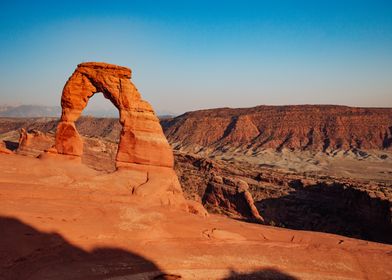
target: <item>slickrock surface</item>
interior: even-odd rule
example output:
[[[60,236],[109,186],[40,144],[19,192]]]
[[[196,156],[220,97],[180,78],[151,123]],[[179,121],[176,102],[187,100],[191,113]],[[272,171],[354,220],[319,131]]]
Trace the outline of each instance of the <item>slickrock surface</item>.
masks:
[[[175,170],[179,177],[185,197],[196,202],[203,203],[209,212],[226,215],[236,219],[242,219],[259,223],[264,219],[264,222],[271,225],[295,229],[302,229],[327,232],[353,237],[392,244],[392,224],[390,219],[392,210],[392,182],[383,180],[370,180],[351,179],[321,175],[278,170],[267,166],[250,163],[245,161],[210,159],[200,156],[175,152]],[[117,149],[117,143],[97,137],[83,137],[84,151],[82,162],[96,170],[107,172],[115,172],[115,157]],[[30,140],[28,150],[36,152],[28,156],[36,156],[40,154],[39,148],[44,148],[38,138],[34,137],[38,133],[34,132],[29,135]],[[46,133],[46,137],[51,137],[52,141],[45,147],[50,147],[54,142],[54,135]],[[351,164],[359,163],[370,164],[365,161],[352,160]],[[26,148],[16,150],[17,154],[25,154]],[[196,207],[188,202],[188,207],[192,209]]]
[[[162,121],[166,136],[175,149],[187,152],[195,152],[207,154],[220,154],[230,152],[243,155],[256,156],[266,149],[280,151],[284,149],[318,151],[332,154],[337,151],[379,150],[384,149],[390,150],[392,146],[392,108],[355,108],[343,106],[323,105],[298,105],[296,106],[259,106],[251,108],[245,108],[235,109],[225,108],[195,111],[186,113],[173,119]]]
[[[131,195],[131,188],[122,183],[130,178],[121,172],[109,179],[108,174],[92,170],[80,164],[48,159],[38,159],[17,155],[0,155],[0,249],[0,279],[171,279],[229,279],[392,279],[392,269],[390,265],[392,261],[391,246],[352,239],[336,235],[289,230],[241,222],[218,216],[202,217],[171,208],[151,207],[142,197]]]
[[[190,153],[194,146],[186,144],[189,139],[185,137],[181,146],[172,138],[172,145],[185,152],[175,151],[175,169],[179,177],[185,197],[204,204],[210,212],[227,215],[236,219],[244,219],[250,221],[260,221],[254,211],[255,206],[266,224],[287,228],[327,232],[392,244],[392,226],[392,153],[389,147],[369,150],[354,148],[346,151],[342,149],[313,150],[321,145],[315,145],[304,150],[282,148],[281,152],[270,148],[261,150],[255,154],[228,146],[224,149],[213,150],[207,145],[195,154]],[[76,121],[76,127],[82,135],[84,145],[83,162],[94,169],[109,172],[115,171],[115,161],[121,125],[117,119],[82,117]],[[330,120],[337,119],[335,107],[348,116],[355,113],[358,118],[372,118],[368,121],[362,120],[362,128],[368,129],[368,135],[374,135],[373,126],[379,127],[382,118],[388,118],[390,109],[361,109],[336,106],[293,106],[299,110],[303,107],[308,108],[300,119],[307,117],[309,122],[316,117],[315,112],[325,110],[317,117]],[[11,119],[1,118],[0,123],[0,138],[7,141],[7,147],[17,147],[19,135],[18,129],[24,127],[28,130],[39,130],[47,132],[52,139],[57,123],[55,119],[42,118],[33,120],[27,119]],[[285,116],[285,107],[258,107],[251,109],[240,109],[244,114],[269,109],[277,111],[277,122]],[[253,208],[248,192],[242,192],[233,182],[245,181],[249,187],[248,191],[253,199]],[[192,112],[176,119],[184,121],[185,126],[194,118]],[[347,129],[359,129],[359,124],[354,122],[345,124]],[[42,142],[36,144],[32,141],[37,157]],[[206,113],[206,118],[213,116],[220,110],[208,110],[211,116]],[[214,177],[221,177],[223,184],[216,184]],[[225,109],[220,113],[222,118],[228,112],[234,111]],[[169,125],[166,129],[169,139],[172,131]],[[335,122],[331,121],[327,123],[328,131]],[[174,123],[181,132],[181,124]],[[23,154],[23,147],[16,152]],[[193,129],[189,127],[189,134],[193,134]],[[162,121],[164,127],[168,121]],[[292,127],[297,127],[293,120]],[[378,112],[384,112],[382,117]]]

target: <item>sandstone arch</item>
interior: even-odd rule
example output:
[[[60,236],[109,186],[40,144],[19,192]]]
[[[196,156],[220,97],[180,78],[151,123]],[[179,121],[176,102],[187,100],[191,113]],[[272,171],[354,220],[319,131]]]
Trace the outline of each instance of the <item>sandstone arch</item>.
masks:
[[[143,100],[137,89],[131,81],[131,69],[106,63],[89,62],[79,64],[64,86],[61,99],[62,113],[57,129],[54,149],[52,152],[77,158],[82,156],[83,150],[83,142],[75,126],[75,122],[80,116],[83,110],[87,105],[89,98],[101,91],[105,97],[110,100],[119,111],[119,117],[122,129],[116,160],[116,168],[137,164],[166,167],[173,167],[173,156],[172,151],[164,135],[158,119],[149,103]]]

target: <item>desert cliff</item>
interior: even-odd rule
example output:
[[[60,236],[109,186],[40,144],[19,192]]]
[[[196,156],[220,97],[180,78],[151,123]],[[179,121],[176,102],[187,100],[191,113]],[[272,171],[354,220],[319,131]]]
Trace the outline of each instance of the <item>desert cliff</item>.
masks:
[[[333,153],[338,151],[361,150],[371,150],[390,149],[392,145],[392,108],[356,108],[343,106],[325,105],[298,105],[296,106],[261,106],[237,109],[225,108],[196,111],[187,113],[172,119],[161,121],[166,135],[176,150],[199,152],[207,154],[234,152],[239,154],[256,155],[264,149],[272,149],[278,151],[285,149],[318,151],[328,153]]]

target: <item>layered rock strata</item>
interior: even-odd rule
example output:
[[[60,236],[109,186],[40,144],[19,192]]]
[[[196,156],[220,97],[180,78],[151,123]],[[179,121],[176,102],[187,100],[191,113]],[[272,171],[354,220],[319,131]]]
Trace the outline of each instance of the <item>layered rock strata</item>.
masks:
[[[225,154],[229,152],[242,155],[257,156],[264,150],[271,149],[279,152],[285,149],[302,151],[306,150],[331,154],[341,151],[351,151],[358,152],[372,150],[390,150],[392,146],[392,108],[360,108],[330,105],[297,105],[295,106],[259,106],[251,108],[221,108],[189,112],[175,118],[162,121],[166,136],[175,149],[187,152],[193,152],[207,154]]]

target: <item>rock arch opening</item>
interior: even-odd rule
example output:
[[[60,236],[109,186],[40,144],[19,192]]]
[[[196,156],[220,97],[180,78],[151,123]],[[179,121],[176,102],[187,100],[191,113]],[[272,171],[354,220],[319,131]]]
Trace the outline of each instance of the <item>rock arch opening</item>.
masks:
[[[82,113],[81,117],[75,122],[78,132],[82,135],[83,141],[83,153],[81,159],[83,163],[92,168],[101,171],[112,172],[116,170],[116,166],[115,162],[121,130],[121,125],[119,121],[118,111],[115,106],[104,97],[102,93],[99,92],[90,97],[86,106]]]
[[[115,106],[107,99],[104,96],[102,92],[98,92],[89,98],[87,105],[83,111],[82,112],[82,117],[86,117],[91,116],[96,117],[115,118],[119,119],[119,112]]]
[[[87,62],[79,65],[68,80],[64,87],[61,100],[62,112],[61,118],[56,131],[55,145],[47,152],[65,156],[71,159],[81,159],[83,152],[83,141],[75,125],[82,112],[86,107],[90,98],[101,92],[119,111],[119,119],[121,130],[119,142],[115,160],[116,168],[128,167],[138,165],[146,165],[173,168],[173,156],[172,151],[164,135],[158,119],[149,103],[143,100],[138,90],[131,81],[131,69],[106,63]]]

